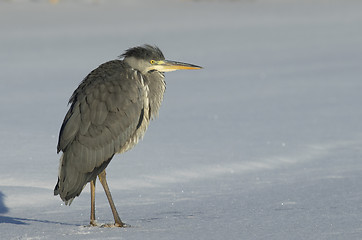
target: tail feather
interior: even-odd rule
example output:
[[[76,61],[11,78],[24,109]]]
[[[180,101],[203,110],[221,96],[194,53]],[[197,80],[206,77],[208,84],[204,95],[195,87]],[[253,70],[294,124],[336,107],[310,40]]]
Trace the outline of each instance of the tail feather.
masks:
[[[60,195],[60,198],[64,201],[66,205],[70,205],[75,197],[79,196],[85,186],[89,181],[87,181],[87,176],[90,173],[83,173],[78,171],[74,166],[71,161],[67,161],[67,154],[64,152],[60,159],[58,179],[57,183],[54,189],[54,195]]]
[[[60,198],[64,201],[66,205],[70,205],[75,197],[79,196],[86,185],[89,182],[96,179],[97,175],[99,174],[107,167],[113,156],[107,160],[103,162],[100,166],[96,167],[90,172],[80,172],[74,164],[72,164],[72,161],[67,161],[68,156],[64,152],[60,159],[59,174],[57,183],[54,189],[54,195],[60,195]]]

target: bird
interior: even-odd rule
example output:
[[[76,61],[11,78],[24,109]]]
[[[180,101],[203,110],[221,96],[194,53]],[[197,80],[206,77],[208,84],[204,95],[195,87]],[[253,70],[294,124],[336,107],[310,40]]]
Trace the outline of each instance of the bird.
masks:
[[[123,153],[132,148],[142,139],[149,125],[150,121],[157,117],[166,87],[163,73],[178,70],[203,69],[199,66],[181,62],[166,60],[161,50],[156,46],[146,44],[127,49],[119,58],[102,64],[87,75],[72,94],[69,100],[69,109],[65,116],[60,129],[57,148],[57,153],[62,152],[59,163],[59,170],[57,183],[54,189],[54,195],[60,195],[61,200],[67,205],[71,204],[75,197],[79,196],[86,185],[90,182],[91,203],[90,226],[99,226],[95,218],[95,191],[97,176],[104,189],[114,218],[114,224],[108,224],[104,226],[126,227],[127,225],[121,221],[112,198],[106,178],[106,168],[115,154]]]

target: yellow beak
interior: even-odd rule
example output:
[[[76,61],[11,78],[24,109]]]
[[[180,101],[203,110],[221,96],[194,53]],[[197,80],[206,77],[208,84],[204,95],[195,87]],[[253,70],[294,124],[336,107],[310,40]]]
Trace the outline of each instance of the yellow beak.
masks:
[[[168,72],[178,70],[187,70],[198,69],[202,69],[202,67],[191,64],[173,61],[165,60],[161,60],[159,61],[155,61],[154,65],[150,68],[157,70],[161,72]]]

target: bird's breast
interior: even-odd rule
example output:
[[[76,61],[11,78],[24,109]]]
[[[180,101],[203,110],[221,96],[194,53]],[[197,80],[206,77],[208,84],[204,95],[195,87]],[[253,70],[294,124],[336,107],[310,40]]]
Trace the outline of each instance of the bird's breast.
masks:
[[[119,152],[120,153],[127,151],[136,145],[140,139],[142,139],[148,127],[150,120],[150,91],[147,80],[145,80],[141,73],[137,71],[134,71],[132,79],[133,78],[139,85],[139,98],[142,104],[142,108],[139,114],[139,118],[138,123],[134,132],[130,138],[126,143],[121,149]]]

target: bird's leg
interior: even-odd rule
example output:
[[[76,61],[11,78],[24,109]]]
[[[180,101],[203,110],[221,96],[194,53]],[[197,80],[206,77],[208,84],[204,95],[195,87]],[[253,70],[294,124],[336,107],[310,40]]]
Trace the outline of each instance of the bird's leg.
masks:
[[[95,218],[95,189],[96,179],[90,182],[91,199],[91,208],[90,221],[90,225],[93,226],[97,226],[97,224]]]
[[[119,227],[125,227],[125,225],[121,220],[119,216],[113,201],[108,185],[106,179],[106,173],[104,169],[98,176],[101,183],[103,187],[109,202],[114,218],[115,222],[114,226]]]

